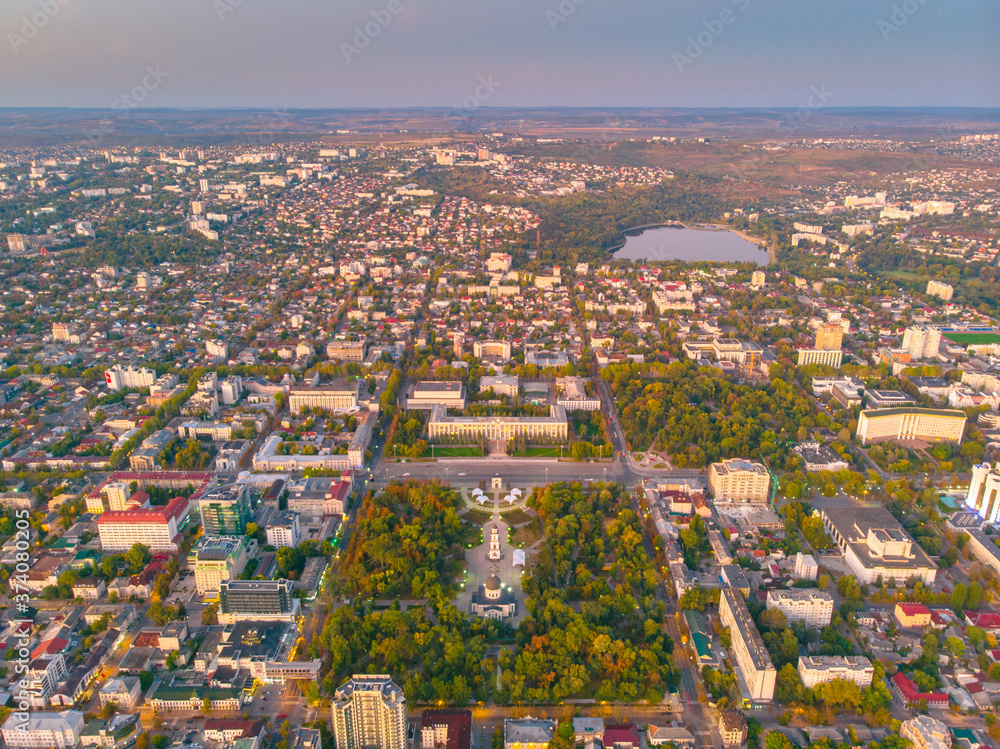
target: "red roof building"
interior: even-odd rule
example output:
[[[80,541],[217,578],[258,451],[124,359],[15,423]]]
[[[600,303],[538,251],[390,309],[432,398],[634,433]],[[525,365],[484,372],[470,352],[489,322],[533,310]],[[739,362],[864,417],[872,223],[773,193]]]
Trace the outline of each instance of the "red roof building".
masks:
[[[602,744],[608,749],[639,749],[640,745],[640,740],[636,724],[629,723],[625,724],[606,724]]]
[[[922,701],[926,701],[928,707],[933,708],[944,709],[948,707],[950,702],[948,694],[936,692],[930,693],[919,693],[914,683],[902,672],[898,672],[890,678],[890,687],[895,698],[906,707],[918,707]]]

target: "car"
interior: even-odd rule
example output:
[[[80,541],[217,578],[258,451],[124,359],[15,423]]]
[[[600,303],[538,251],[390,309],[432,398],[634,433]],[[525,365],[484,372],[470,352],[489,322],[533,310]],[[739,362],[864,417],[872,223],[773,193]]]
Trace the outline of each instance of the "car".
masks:
[[[276,720],[282,720],[286,718],[288,716],[287,715],[283,713],[276,716]]]
[[[463,477],[467,476],[467,473],[465,472],[461,472],[457,474],[459,477]]]
[[[407,472],[403,474],[403,477],[410,477],[411,474],[408,472]]]

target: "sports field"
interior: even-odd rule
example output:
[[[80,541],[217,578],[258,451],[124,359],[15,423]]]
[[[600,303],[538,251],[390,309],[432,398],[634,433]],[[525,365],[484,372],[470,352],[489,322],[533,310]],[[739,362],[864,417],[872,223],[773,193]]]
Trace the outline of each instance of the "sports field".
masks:
[[[1000,333],[948,333],[943,336],[958,344],[962,344],[966,345],[973,344],[981,344],[1000,343]]]

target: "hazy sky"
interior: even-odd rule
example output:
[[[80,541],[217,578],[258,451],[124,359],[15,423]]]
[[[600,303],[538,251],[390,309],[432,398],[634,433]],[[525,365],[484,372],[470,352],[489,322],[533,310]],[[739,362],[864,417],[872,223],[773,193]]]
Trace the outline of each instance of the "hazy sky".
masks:
[[[810,100],[832,106],[1000,106],[1000,4],[995,0],[0,0],[0,106],[110,107],[132,90],[149,107],[357,107],[485,105],[490,106],[813,106]]]

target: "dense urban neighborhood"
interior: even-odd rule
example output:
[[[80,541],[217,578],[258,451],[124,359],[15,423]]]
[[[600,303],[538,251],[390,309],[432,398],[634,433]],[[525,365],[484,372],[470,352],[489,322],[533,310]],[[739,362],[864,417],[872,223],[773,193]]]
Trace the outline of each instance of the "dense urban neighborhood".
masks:
[[[327,138],[184,146],[93,144],[0,150],[0,728],[7,748],[308,749],[723,749],[1000,747],[1000,137],[989,128],[929,141],[901,134],[806,138],[793,131],[756,138],[697,134],[604,139],[529,136],[499,129],[489,133],[340,132]]]

